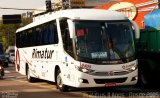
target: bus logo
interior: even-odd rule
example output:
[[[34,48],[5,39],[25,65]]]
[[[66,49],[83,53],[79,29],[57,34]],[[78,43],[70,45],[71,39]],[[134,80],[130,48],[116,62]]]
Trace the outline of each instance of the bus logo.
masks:
[[[17,48],[16,54],[16,58],[17,70],[20,71],[20,59],[19,50]]]
[[[108,73],[107,71],[107,76],[113,76],[114,74],[114,72],[113,71],[109,71]]]

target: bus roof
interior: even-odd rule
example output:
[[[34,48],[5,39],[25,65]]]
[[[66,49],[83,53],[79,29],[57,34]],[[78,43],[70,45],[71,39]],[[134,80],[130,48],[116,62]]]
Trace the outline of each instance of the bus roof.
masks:
[[[120,13],[121,12],[113,11],[106,10],[100,9],[69,9],[65,10],[62,10],[54,12],[52,12],[42,15],[35,17],[35,21],[17,30],[17,32],[22,31],[24,30],[35,26],[38,25],[45,23],[58,18],[65,17],[70,19],[83,20],[126,20],[128,19],[126,15],[125,17],[125,15]]]

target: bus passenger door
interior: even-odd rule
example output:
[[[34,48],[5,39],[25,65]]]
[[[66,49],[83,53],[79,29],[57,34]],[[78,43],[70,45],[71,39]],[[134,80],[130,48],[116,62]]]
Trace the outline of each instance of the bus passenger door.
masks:
[[[73,65],[72,62],[74,58],[74,51],[73,47],[74,49],[73,37],[70,36],[70,33],[68,24],[67,19],[63,18],[65,19],[62,19],[59,21],[60,25],[60,29],[62,38],[63,48],[63,52],[60,54],[62,54],[61,57],[63,59],[61,59],[63,63],[63,67],[61,67],[63,71],[64,77],[63,79],[67,79],[64,81],[69,81],[66,83],[74,83],[70,81],[73,81],[73,73],[72,75],[73,71],[72,69]],[[70,84],[68,85],[72,85],[74,84]]]

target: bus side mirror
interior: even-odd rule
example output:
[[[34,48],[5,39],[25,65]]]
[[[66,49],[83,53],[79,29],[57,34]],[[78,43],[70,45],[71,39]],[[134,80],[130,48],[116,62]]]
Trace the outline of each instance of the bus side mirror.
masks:
[[[137,22],[135,22],[131,20],[130,20],[134,28],[135,32],[135,38],[138,39],[140,38],[140,31],[138,25],[135,23]]]
[[[69,29],[70,34],[70,38],[73,38],[75,33],[75,29],[73,21],[68,19],[67,21]]]

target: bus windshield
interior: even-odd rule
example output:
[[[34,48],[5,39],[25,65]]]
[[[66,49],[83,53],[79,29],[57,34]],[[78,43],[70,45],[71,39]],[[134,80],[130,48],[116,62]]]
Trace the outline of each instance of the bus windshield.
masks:
[[[100,21],[76,21],[75,23],[76,39],[75,37],[76,45],[76,53],[78,57],[87,59],[96,60],[103,60],[107,61],[112,60],[112,61],[117,60],[126,59],[135,55],[134,38],[133,31],[131,25],[129,21],[121,21],[123,22],[117,21],[107,21],[104,22]]]

